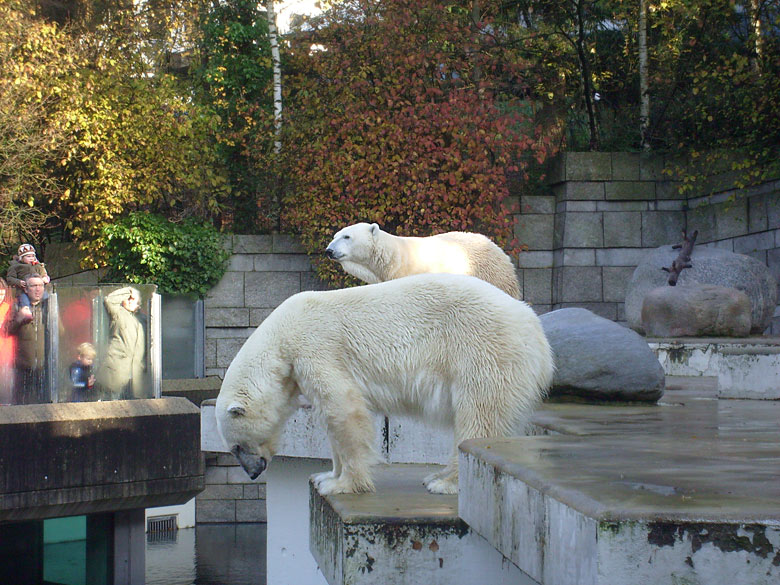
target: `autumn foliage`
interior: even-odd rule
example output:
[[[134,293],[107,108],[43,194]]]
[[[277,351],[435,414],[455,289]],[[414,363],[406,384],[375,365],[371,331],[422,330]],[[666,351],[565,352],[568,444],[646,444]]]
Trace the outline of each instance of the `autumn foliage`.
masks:
[[[507,171],[517,170],[529,156],[543,161],[547,148],[530,120],[521,114],[521,101],[506,90],[510,79],[516,84],[522,68],[500,60],[493,35],[484,34],[490,23],[471,21],[470,13],[454,9],[450,3],[433,0],[352,0],[329,12],[310,35],[301,35],[292,47],[290,68],[296,75],[288,84],[295,89],[287,102],[286,173],[295,180],[285,201],[284,216],[287,228],[300,232],[304,246],[312,253],[321,253],[335,230],[357,221],[371,221],[398,235],[427,235],[452,230],[477,231],[493,236],[503,247],[514,247],[512,219],[507,204]],[[324,277],[339,278],[331,263],[319,267]]]
[[[134,212],[159,214],[175,224],[191,218],[226,231],[283,231],[296,234],[317,259],[334,231],[355,221],[374,221],[398,235],[427,235],[452,229],[485,232],[511,253],[525,241],[512,224],[507,177],[513,177],[512,195],[530,192],[528,177],[541,178],[545,161],[557,148],[650,149],[698,163],[699,170],[680,169],[684,189],[696,194],[695,183],[716,169],[735,175],[739,186],[777,176],[780,147],[780,51],[778,2],[733,3],[728,0],[667,0],[647,3],[649,127],[642,143],[639,124],[638,5],[631,1],[547,0],[343,0],[320,3],[329,10],[280,38],[283,98],[282,135],[277,138],[272,96],[274,77],[264,3],[247,0],[169,0],[116,4],[99,0],[53,3],[40,0],[0,0],[0,250],[6,258],[21,241],[69,240],[79,242],[92,266],[106,261],[103,230]],[[320,274],[339,284],[343,272],[325,261]]]
[[[0,200],[5,210],[35,209],[44,220],[44,232],[24,232],[19,213],[1,227],[2,242],[9,251],[23,237],[40,242],[43,233],[63,235],[80,243],[90,267],[105,263],[102,229],[131,211],[157,211],[177,220],[186,217],[208,219],[217,213],[229,191],[225,171],[212,146],[213,112],[194,103],[173,76],[160,72],[150,75],[150,64],[142,51],[143,24],[130,13],[119,12],[115,21],[84,32],[45,21],[34,10],[22,8],[19,2],[3,0],[0,9],[4,24],[0,54],[0,127],[4,152],[2,170],[0,174]]]

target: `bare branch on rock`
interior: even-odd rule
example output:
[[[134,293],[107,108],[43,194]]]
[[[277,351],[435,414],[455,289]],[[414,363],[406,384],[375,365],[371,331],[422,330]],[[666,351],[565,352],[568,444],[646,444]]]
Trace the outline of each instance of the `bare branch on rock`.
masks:
[[[661,269],[669,273],[668,284],[671,286],[676,286],[679,276],[683,269],[692,267],[691,260],[692,251],[699,231],[695,230],[689,239],[686,230],[682,230],[682,234],[683,240],[681,244],[674,244],[673,249],[679,249],[680,251],[677,257],[672,263],[670,268],[664,267]]]

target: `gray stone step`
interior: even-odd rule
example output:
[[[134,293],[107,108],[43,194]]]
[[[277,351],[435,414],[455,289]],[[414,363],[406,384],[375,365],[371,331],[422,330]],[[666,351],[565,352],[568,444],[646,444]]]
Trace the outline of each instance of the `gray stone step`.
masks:
[[[328,583],[332,585],[473,585],[478,584],[501,585],[534,585],[530,579],[505,559],[481,537],[473,533],[457,514],[457,495],[430,495],[421,484],[423,478],[438,466],[415,464],[379,465],[376,471],[376,494],[322,496],[310,484],[310,549]]]
[[[779,402],[706,399],[706,395],[682,391],[675,396],[674,383],[663,404],[656,407],[572,405],[544,405],[534,422],[558,434],[523,438],[470,440],[461,445],[459,513],[466,523],[527,574],[544,585],[654,585],[673,582],[691,585],[780,584],[780,406]]]

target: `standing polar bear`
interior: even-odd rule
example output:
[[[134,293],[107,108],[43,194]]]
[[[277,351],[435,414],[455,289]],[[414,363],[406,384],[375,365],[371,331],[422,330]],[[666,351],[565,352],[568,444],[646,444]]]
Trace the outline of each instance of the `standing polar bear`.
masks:
[[[509,256],[487,237],[481,234],[465,232],[449,232],[426,237],[407,237],[395,236],[381,230],[377,224],[358,223],[339,230],[326,249],[326,255],[340,263],[346,272],[370,284],[386,281],[415,274],[428,273],[447,273],[471,275],[491,283],[513,297],[519,299],[520,295],[516,272]]]
[[[226,444],[253,480],[263,471],[274,454],[285,423],[297,406],[299,393],[309,399],[325,421],[332,449],[333,471],[314,478],[322,494],[374,491],[371,466],[379,460],[374,448],[373,413],[411,415],[436,424],[454,427],[455,450],[447,466],[423,481],[432,493],[457,493],[457,444],[468,438],[508,436],[517,431],[553,381],[553,357],[538,316],[524,302],[515,300],[491,285],[473,277],[447,274],[424,274],[373,285],[331,291],[299,293],[285,300],[249,337],[228,368],[216,404],[217,425]]]

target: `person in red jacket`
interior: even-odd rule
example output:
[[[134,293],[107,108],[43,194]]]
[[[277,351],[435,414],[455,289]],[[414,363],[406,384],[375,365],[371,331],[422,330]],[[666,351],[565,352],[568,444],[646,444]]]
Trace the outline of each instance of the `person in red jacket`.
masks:
[[[11,289],[3,278],[0,278],[0,404],[10,404],[12,398],[11,393],[11,389],[13,385],[15,345],[15,338],[9,334],[8,327],[13,309],[13,297]]]

